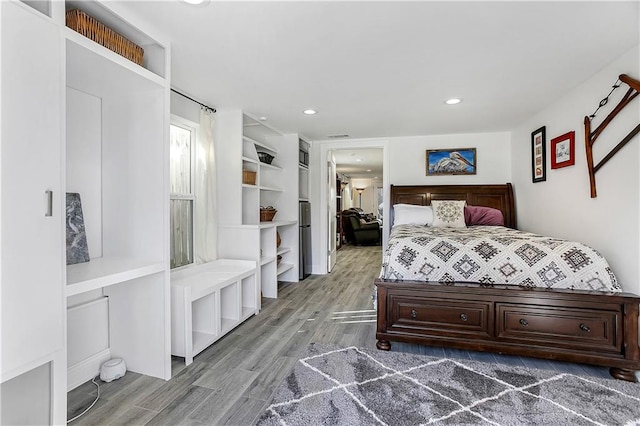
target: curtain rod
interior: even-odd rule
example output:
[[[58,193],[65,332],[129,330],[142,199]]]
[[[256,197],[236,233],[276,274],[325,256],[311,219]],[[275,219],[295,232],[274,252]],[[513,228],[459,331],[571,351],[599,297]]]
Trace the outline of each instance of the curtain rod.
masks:
[[[194,99],[175,89],[171,88],[170,90],[175,93],[195,103],[200,105],[200,106],[210,110],[214,113],[216,113],[217,112],[215,108],[209,106]]]

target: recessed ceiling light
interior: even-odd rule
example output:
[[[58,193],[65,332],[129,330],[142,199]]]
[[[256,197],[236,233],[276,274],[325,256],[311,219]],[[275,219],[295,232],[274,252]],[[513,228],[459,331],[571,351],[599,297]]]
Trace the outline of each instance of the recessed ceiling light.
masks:
[[[266,116],[262,116],[258,118],[260,119],[258,120],[263,121],[267,121],[267,117]]]
[[[354,160],[356,161],[354,162],[361,162],[364,160],[360,158],[358,158]]]
[[[368,172],[369,172],[373,171],[370,169],[365,170]]]
[[[182,0],[186,3],[193,5],[199,5],[210,2],[208,1],[210,0]]]
[[[445,103],[449,105],[454,105],[460,103],[462,100],[459,98],[452,98],[445,101]]]
[[[309,115],[313,115],[317,113],[317,111],[312,109],[307,109],[303,111],[304,114]]]

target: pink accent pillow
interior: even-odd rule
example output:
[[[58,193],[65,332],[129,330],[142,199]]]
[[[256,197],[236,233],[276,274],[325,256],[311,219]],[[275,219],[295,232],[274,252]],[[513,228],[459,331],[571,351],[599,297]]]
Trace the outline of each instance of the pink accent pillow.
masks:
[[[478,206],[472,206],[466,205],[464,211],[465,221],[467,226],[481,225],[496,226],[504,226],[504,220],[502,212],[500,210],[488,207]]]

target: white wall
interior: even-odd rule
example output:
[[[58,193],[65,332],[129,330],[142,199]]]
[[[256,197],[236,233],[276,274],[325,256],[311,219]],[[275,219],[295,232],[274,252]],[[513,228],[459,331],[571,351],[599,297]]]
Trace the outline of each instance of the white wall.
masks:
[[[170,103],[170,110],[171,114],[175,115],[196,123],[200,123],[200,106],[184,97],[173,92],[171,92]]]
[[[388,173],[390,185],[423,185],[498,184],[503,184],[511,181],[511,136],[509,132],[438,135],[405,137],[391,138],[389,144],[389,168]],[[426,149],[455,149],[457,148],[476,148],[476,175],[426,176]],[[390,218],[389,207],[385,205],[384,216]]]
[[[390,165],[388,173],[391,185],[425,185],[448,184],[499,184],[509,182],[511,178],[511,156],[510,133],[506,132],[492,133],[460,134],[404,137],[392,138],[389,144]],[[426,176],[426,149],[450,149],[452,148],[476,148],[477,164],[477,175]]]
[[[102,257],[102,99],[94,96],[71,88],[66,88],[66,103],[67,107],[66,124],[66,193],[80,193],[87,242],[90,258]]]
[[[375,206],[375,188],[372,179],[352,178],[350,182],[351,190],[351,206],[362,208],[365,213],[372,213],[377,215],[377,206]],[[364,188],[361,198],[359,192],[354,188]],[[360,203],[360,198],[361,200],[361,206]]]
[[[640,79],[639,47],[635,47],[588,80],[580,84],[548,108],[532,117],[512,132],[512,168],[519,228],[547,235],[579,241],[592,246],[606,257],[625,291],[640,293],[639,249],[640,177],[640,135],[634,138],[596,174],[598,198],[591,199],[586,161],[583,119],[596,109],[601,99],[607,95],[619,74],[625,73]],[[632,129],[640,122],[640,100],[636,99],[625,108],[602,134],[594,146],[594,159],[596,163]],[[547,147],[547,181],[531,183],[531,132],[546,125]],[[575,130],[575,166],[550,170],[550,140],[571,130]],[[593,122],[592,129],[600,123],[618,102],[629,87],[624,85],[615,91],[607,106],[601,109]]]

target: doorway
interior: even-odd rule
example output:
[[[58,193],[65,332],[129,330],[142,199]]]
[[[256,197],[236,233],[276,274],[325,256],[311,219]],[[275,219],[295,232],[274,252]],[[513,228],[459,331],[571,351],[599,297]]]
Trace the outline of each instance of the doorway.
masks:
[[[378,201],[378,192],[381,192],[384,172],[383,167],[383,150],[379,148],[360,148],[358,149],[341,149],[332,151],[336,166],[336,215],[338,227],[336,237],[338,249],[345,245],[352,245],[358,247],[381,244],[381,232],[382,220],[379,207],[382,201]],[[355,233],[349,216],[359,219],[355,222],[364,222],[363,226],[358,226]],[[379,229],[375,229],[375,224],[379,225]]]
[[[325,159],[330,158],[335,160],[336,173],[334,179],[322,179],[323,188],[319,189],[322,197],[320,201],[328,209],[322,209],[320,221],[323,247],[318,247],[320,253],[326,253],[320,266],[321,270],[330,272],[329,264],[335,257],[335,253],[330,252],[332,247],[331,240],[336,242],[335,246],[337,251],[346,245],[357,247],[345,234],[346,229],[342,225],[342,218],[339,213],[352,208],[360,209],[367,217],[381,222],[379,247],[385,247],[388,232],[383,218],[386,210],[384,201],[388,199],[388,177],[386,171],[388,163],[387,141],[351,141],[338,143],[325,143],[320,146],[320,156]],[[321,176],[328,177],[329,169],[328,162],[324,162],[321,172]],[[336,225],[335,233],[329,225],[329,217],[334,217]],[[335,194],[335,201],[329,198],[331,193]],[[335,206],[335,210],[331,209],[331,204]]]

